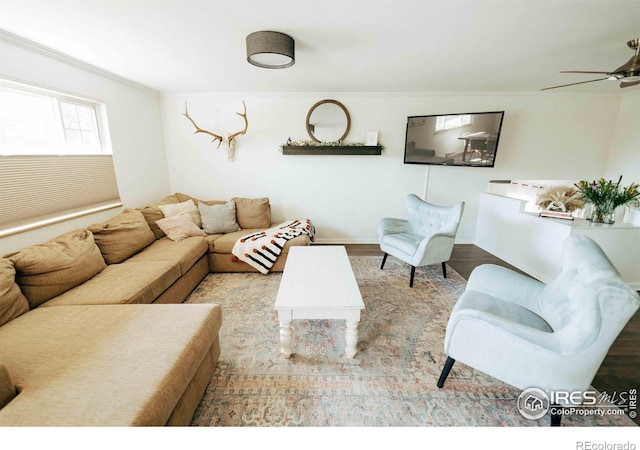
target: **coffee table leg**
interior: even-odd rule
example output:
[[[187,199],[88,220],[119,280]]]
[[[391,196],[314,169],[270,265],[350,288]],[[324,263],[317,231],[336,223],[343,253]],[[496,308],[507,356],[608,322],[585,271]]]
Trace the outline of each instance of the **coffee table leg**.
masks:
[[[352,358],[356,355],[357,351],[356,347],[358,339],[358,329],[359,321],[346,321],[346,336],[345,340],[346,344],[345,351],[347,357]]]
[[[291,344],[292,340],[292,329],[290,321],[280,321],[280,330],[281,352],[285,358],[289,358],[291,356],[292,352]]]

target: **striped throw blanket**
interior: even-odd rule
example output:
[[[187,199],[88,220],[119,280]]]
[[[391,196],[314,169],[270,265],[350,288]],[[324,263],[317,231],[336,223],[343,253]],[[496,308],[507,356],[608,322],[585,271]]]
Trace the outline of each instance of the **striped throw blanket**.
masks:
[[[303,234],[308,234],[312,242],[314,239],[315,233],[315,229],[310,220],[293,220],[284,222],[277,226],[263,231],[244,236],[235,242],[232,252],[232,260],[235,262],[239,260],[244,262],[255,268],[263,274],[267,274],[274,264],[288,241]]]

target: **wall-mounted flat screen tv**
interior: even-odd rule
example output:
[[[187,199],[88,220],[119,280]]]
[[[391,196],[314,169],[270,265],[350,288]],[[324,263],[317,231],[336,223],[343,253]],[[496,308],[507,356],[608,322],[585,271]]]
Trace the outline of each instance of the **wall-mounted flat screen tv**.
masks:
[[[407,121],[404,160],[404,164],[419,164],[453,166],[484,167],[494,167],[504,115],[504,111],[437,115],[409,116]]]

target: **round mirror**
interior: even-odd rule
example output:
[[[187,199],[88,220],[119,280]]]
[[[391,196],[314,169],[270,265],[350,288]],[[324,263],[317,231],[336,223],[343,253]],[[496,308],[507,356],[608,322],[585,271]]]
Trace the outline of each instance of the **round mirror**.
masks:
[[[350,127],[350,116],[345,106],[336,100],[327,99],[318,102],[312,106],[307,115],[306,122],[307,131],[311,139],[316,142],[324,142],[343,141],[348,134]]]

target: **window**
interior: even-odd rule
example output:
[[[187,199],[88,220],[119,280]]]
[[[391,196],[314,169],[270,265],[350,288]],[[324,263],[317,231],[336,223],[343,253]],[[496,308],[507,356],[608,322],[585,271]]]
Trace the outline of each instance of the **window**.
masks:
[[[110,148],[101,141],[100,125],[99,118],[103,108],[102,104],[46,90],[1,80],[0,85],[0,155],[35,154],[96,154],[111,153]]]
[[[0,79],[0,200],[0,237],[26,230],[122,205],[119,196],[107,130],[104,104],[63,93]]]
[[[472,115],[468,114],[462,115],[456,115],[438,116],[436,119],[436,125],[435,130],[436,132],[450,130],[450,129],[459,128],[472,124]]]

